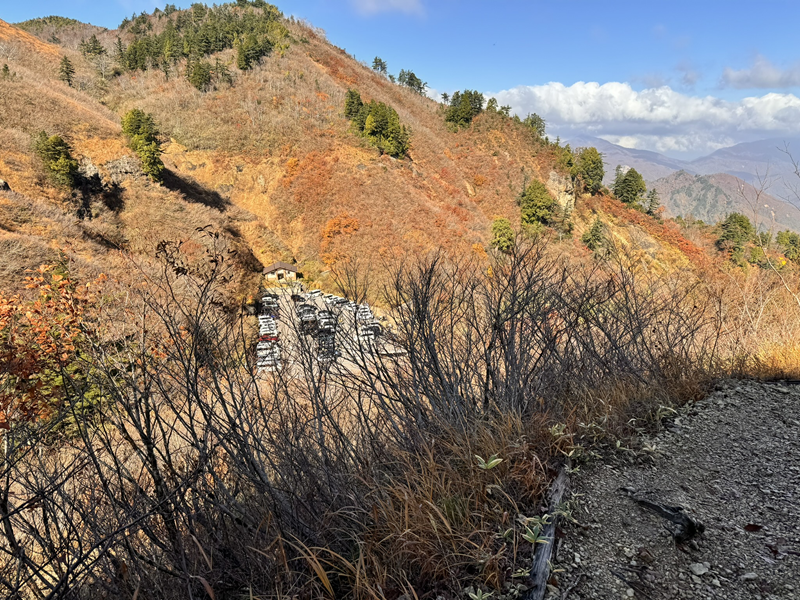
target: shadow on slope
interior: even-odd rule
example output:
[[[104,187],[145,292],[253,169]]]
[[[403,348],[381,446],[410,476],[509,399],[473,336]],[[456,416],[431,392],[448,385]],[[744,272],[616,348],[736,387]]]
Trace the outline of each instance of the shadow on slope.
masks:
[[[164,170],[163,185],[173,191],[181,193],[185,198],[189,202],[202,204],[210,208],[213,208],[221,212],[225,211],[230,205],[230,201],[218,193],[205,187],[196,181],[190,178],[182,176],[169,169]]]

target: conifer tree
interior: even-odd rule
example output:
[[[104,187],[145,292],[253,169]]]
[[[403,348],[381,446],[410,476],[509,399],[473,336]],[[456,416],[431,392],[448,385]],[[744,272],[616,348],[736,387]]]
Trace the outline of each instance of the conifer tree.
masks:
[[[532,113],[527,115],[523,122],[526,125],[531,128],[534,132],[539,138],[543,138],[545,135],[546,124],[544,119],[535,113]]]
[[[160,157],[161,152],[157,138],[158,131],[151,115],[139,109],[132,109],[125,114],[122,120],[122,132],[129,140],[129,145],[138,155],[142,164],[142,171],[156,182],[162,181],[165,168]]]
[[[376,71],[384,75],[387,73],[387,63],[379,57],[376,56],[373,61],[372,68]]]
[[[604,248],[606,244],[605,240],[604,227],[598,216],[596,218],[591,228],[582,235],[581,240],[589,249],[595,253]]]
[[[67,188],[74,188],[78,177],[78,162],[72,158],[70,146],[58,135],[49,136],[43,131],[38,134],[34,144],[34,149],[42,161],[53,182],[60,186]]]
[[[619,169],[614,186],[614,193],[617,198],[623,202],[631,206],[640,210],[642,209],[640,202],[647,190],[643,177],[635,169],[631,168],[623,174]]]
[[[84,40],[80,43],[79,48],[83,55],[87,57],[87,58],[96,57],[106,53],[106,49],[99,41],[96,34],[92,34],[89,40]]]
[[[458,91],[453,94],[450,101],[450,106],[446,112],[445,117],[445,121],[453,124],[457,127],[468,127],[471,123],[474,117],[483,112],[484,95],[477,91],[465,90],[462,92]]]
[[[652,217],[658,217],[658,212],[660,207],[661,207],[659,195],[656,189],[654,188],[647,193],[647,203],[646,214]]]
[[[355,118],[362,109],[363,105],[359,92],[351,89],[347,91],[345,102],[345,117],[351,120]]]
[[[63,81],[68,84],[68,86],[72,87],[73,79],[75,72],[74,67],[68,57],[64,56],[61,61],[59,71],[59,78]]]
[[[550,224],[552,219],[557,205],[555,200],[550,194],[543,183],[537,180],[533,180],[527,187],[521,195],[518,201],[521,208],[521,221],[523,225]]]
[[[602,182],[605,175],[602,155],[594,147],[582,148],[576,152],[573,166],[571,170],[573,177],[579,180],[585,190],[592,194],[596,194],[602,186]]]
[[[508,218],[502,217],[498,217],[493,220],[491,231],[492,236],[490,245],[501,252],[508,253],[513,250],[515,243],[515,234]]]

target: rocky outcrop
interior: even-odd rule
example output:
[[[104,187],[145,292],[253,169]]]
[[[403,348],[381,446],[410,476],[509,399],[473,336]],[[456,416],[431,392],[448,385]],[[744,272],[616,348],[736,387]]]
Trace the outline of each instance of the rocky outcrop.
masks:
[[[556,200],[559,205],[566,213],[570,213],[574,209],[575,203],[575,189],[571,178],[561,175],[555,171],[551,171],[548,179],[545,185],[550,193]]]

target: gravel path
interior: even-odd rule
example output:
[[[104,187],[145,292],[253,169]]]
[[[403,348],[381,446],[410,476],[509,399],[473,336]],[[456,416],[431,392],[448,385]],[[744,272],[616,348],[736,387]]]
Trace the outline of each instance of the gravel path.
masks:
[[[800,384],[729,381],[720,383],[709,397],[684,409],[668,428],[644,443],[655,447],[632,456],[619,453],[612,459],[581,470],[573,479],[572,489],[578,495],[579,507],[573,514],[578,523],[566,526],[558,551],[557,572],[548,593],[550,598],[746,599],[759,598],[800,600]],[[630,493],[663,504],[680,506],[705,525],[705,532],[689,544],[677,547],[663,519],[632,501]]]

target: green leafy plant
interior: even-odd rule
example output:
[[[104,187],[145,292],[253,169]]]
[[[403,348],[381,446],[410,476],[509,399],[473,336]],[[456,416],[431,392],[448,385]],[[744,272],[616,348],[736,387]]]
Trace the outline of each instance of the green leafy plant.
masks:
[[[495,455],[490,456],[488,460],[485,460],[478,455],[474,455],[478,463],[478,467],[483,470],[490,470],[494,468],[504,461],[495,454]]]

